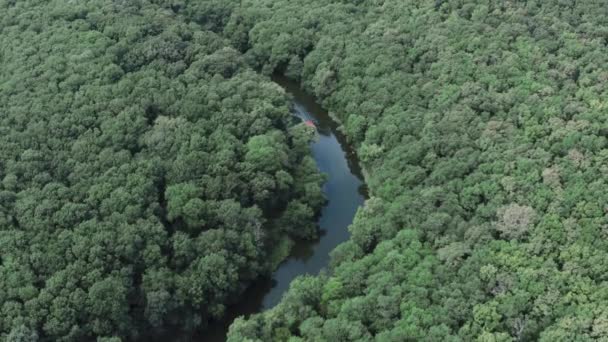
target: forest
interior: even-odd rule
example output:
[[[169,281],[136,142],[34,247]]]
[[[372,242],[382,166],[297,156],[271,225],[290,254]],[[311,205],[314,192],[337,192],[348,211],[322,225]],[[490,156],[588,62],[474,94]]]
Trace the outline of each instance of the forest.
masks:
[[[300,80],[343,125],[343,129],[357,149],[372,196],[351,227],[352,238],[333,252],[332,271],[323,276],[299,278],[277,308],[232,324],[228,341],[587,341],[608,339],[608,122],[608,19],[605,3],[585,1],[389,0],[331,1],[313,0],[243,1],[233,12],[223,31],[254,66],[266,73],[277,71]]]
[[[289,238],[312,238],[316,233],[313,217],[324,201],[320,188],[323,180],[308,152],[309,130],[293,123],[288,108],[289,100],[282,89],[246,66],[243,56],[221,36],[194,23],[188,23],[157,4],[134,1],[32,1],[0,1],[0,62],[0,248],[0,341],[28,341],[145,340],[170,329],[193,331],[222,316],[226,306],[255,278],[272,270],[289,248]]]
[[[334,250],[328,272],[296,279],[278,306],[256,315],[237,319],[230,328],[228,341],[608,341],[608,20],[607,5],[601,1],[529,0],[234,0],[96,0],[82,1],[0,0],[0,293],[0,339],[8,341],[144,340],[168,330],[194,331],[223,316],[227,306],[258,276],[270,273],[288,252],[291,239],[316,237],[315,216],[324,201],[319,174],[309,153],[310,131],[290,118],[288,96],[267,77],[276,72],[298,81],[328,109],[358,153],[370,196],[350,227],[351,239]]]

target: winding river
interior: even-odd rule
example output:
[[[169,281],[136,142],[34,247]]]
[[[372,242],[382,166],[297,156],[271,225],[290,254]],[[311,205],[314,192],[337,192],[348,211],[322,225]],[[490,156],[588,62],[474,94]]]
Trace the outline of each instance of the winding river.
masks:
[[[313,120],[317,126],[318,138],[311,145],[312,153],[320,171],[328,175],[328,179],[322,188],[329,203],[322,209],[318,223],[321,232],[318,241],[298,241],[293,248],[291,254],[268,279],[261,279],[248,288],[242,296],[243,300],[229,307],[223,320],[214,323],[196,339],[203,341],[225,341],[229,326],[236,317],[249,315],[271,308],[277,304],[293,279],[304,274],[317,274],[329,264],[329,254],[336,246],[349,238],[348,226],[350,225],[357,210],[363,204],[365,197],[365,189],[360,170],[354,152],[347,143],[346,139],[337,129],[337,125],[320,105],[316,103],[315,99],[300,89],[298,84],[282,76],[274,75],[272,80],[282,86],[293,98],[293,114],[303,120]]]

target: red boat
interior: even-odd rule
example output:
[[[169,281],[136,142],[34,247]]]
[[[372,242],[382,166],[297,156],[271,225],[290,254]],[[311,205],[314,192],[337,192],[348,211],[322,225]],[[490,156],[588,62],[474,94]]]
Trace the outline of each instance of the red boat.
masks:
[[[309,127],[311,127],[316,128],[316,127],[315,123],[311,120],[307,120],[303,123]]]

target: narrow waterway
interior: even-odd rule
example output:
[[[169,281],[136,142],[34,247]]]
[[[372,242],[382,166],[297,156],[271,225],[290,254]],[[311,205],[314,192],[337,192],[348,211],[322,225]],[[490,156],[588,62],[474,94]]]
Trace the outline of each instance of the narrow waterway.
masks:
[[[328,179],[322,188],[328,200],[327,204],[322,210],[319,218],[320,238],[315,241],[297,241],[289,258],[282,263],[269,279],[261,279],[247,289],[240,302],[228,308],[225,319],[214,323],[196,340],[209,341],[225,341],[229,325],[237,317],[250,315],[273,307],[278,303],[294,278],[306,274],[317,274],[329,264],[330,252],[339,244],[348,239],[349,235],[348,229],[358,208],[364,203],[365,189],[360,170],[354,152],[347,143],[345,138],[337,129],[337,125],[323,108],[310,96],[300,89],[299,85],[281,76],[273,76],[273,81],[282,86],[293,98],[293,114],[303,120],[313,120],[319,137],[311,144],[312,154],[320,171],[328,175]]]

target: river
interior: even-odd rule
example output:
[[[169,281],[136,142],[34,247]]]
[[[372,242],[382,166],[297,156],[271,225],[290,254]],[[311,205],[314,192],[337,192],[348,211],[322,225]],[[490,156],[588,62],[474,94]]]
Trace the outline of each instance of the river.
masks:
[[[337,129],[338,125],[333,121],[325,110],[309,95],[300,89],[299,85],[282,76],[274,75],[272,80],[282,86],[293,98],[293,114],[302,119],[315,121],[318,137],[311,145],[312,154],[320,171],[327,174],[328,178],[323,187],[324,194],[328,200],[319,217],[320,238],[315,241],[297,241],[290,255],[269,278],[258,280],[245,291],[240,302],[229,307],[223,320],[211,324],[209,328],[198,336],[196,340],[207,341],[225,341],[229,326],[236,317],[247,316],[271,308],[277,304],[293,279],[304,274],[317,274],[329,264],[329,253],[339,244],[347,240],[350,235],[347,228],[352,222],[357,209],[363,204],[365,197],[365,188],[355,154],[348,144],[345,138]]]

